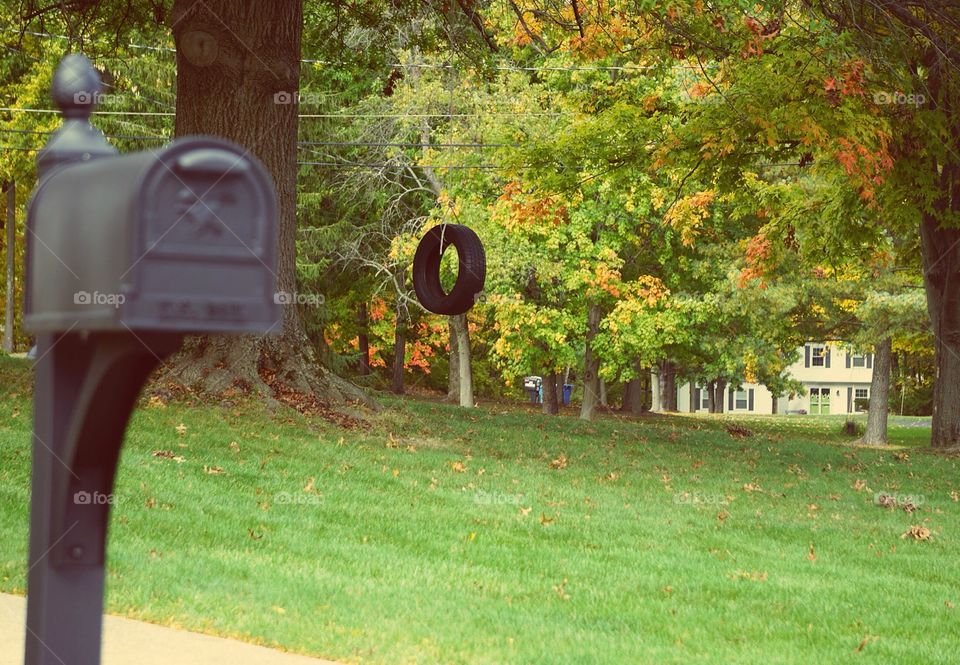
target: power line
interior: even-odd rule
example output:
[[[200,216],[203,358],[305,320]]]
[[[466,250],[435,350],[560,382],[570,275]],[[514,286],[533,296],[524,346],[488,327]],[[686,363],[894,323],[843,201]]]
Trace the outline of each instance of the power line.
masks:
[[[381,148],[390,147],[413,148],[481,148],[522,147],[517,143],[442,143],[390,142],[310,141],[298,141],[297,146],[350,147],[362,147]],[[104,134],[106,138],[121,140],[161,141],[169,141],[174,139],[168,136],[143,136]],[[47,136],[54,135],[54,131],[31,130],[0,128],[0,133],[8,133]]]
[[[502,65],[490,67],[497,71],[532,72],[548,71],[557,72],[579,72],[583,71],[602,72],[643,72],[658,69],[661,65],[629,65],[553,66],[534,66]],[[444,69],[454,69],[455,65],[448,63],[405,63],[396,62],[382,64],[386,67],[393,68]],[[39,37],[72,41],[71,36],[20,30],[9,28],[2,31]],[[353,65],[358,64],[346,61],[326,60],[310,58],[302,58],[299,62],[307,64],[317,64],[333,66]],[[130,48],[172,53],[176,53],[176,48],[161,46],[154,46],[132,43],[125,45]],[[699,71],[699,67],[691,65],[673,65],[674,68],[694,70]]]
[[[493,116],[535,117],[558,117],[575,115],[575,112],[513,112],[483,111],[485,112],[443,114],[439,113],[427,114],[301,114],[297,116],[302,119],[346,119],[369,118],[392,119],[412,118],[416,119],[435,118],[463,118]],[[92,115],[111,116],[150,116],[171,117],[175,116],[175,112],[119,111],[93,111]],[[14,112],[52,114],[60,114],[61,111],[54,109],[45,109],[0,107],[1,112]]]

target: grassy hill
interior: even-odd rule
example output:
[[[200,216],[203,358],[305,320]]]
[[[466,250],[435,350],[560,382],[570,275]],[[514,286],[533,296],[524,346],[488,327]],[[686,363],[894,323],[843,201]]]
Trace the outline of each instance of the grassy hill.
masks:
[[[522,406],[494,405],[468,411],[432,402],[385,398],[388,405],[367,430],[346,430],[284,410],[269,415],[256,404],[144,403],[133,419],[122,458],[111,527],[107,604],[110,612],[352,662],[391,663],[618,663],[845,662],[955,662],[960,640],[960,581],[955,569],[960,551],[960,460],[921,449],[928,432],[911,419],[892,425],[893,450],[852,448],[837,418],[777,417],[742,419],[678,416],[630,420],[609,416],[588,424],[570,416],[550,419]],[[0,361],[0,590],[24,594],[28,516],[31,413],[29,371],[24,361]],[[876,505],[879,492],[913,503],[916,511]],[[751,431],[737,439],[726,429],[734,420]]]

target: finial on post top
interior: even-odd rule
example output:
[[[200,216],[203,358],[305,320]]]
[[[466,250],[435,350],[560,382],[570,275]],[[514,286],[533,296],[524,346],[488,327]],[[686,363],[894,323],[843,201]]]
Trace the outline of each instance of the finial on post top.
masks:
[[[38,174],[41,179],[57,167],[76,162],[82,162],[118,154],[117,149],[108,143],[102,133],[88,122],[100,95],[101,85],[99,74],[85,55],[73,52],[62,59],[54,75],[52,85],[52,98],[64,116],[64,123],[53,135],[37,156]]]
[[[52,84],[52,94],[53,100],[66,119],[88,120],[101,93],[101,83],[99,74],[85,55],[78,53],[72,53],[64,56],[55,72]]]

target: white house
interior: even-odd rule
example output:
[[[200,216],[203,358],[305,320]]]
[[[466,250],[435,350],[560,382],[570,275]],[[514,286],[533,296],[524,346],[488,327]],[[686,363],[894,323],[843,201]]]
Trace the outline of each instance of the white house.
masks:
[[[801,350],[801,358],[787,369],[791,377],[803,384],[806,394],[786,395],[778,398],[775,411],[771,392],[762,385],[746,383],[738,390],[726,388],[723,412],[766,414],[808,413],[818,415],[851,413],[865,409],[862,402],[856,401],[869,399],[873,368],[873,354],[860,354],[851,350],[843,343],[808,343]],[[687,383],[677,383],[677,406],[679,412],[708,412],[709,408],[705,386],[691,386]],[[658,383],[655,378],[651,383],[654,389],[654,405],[659,403],[657,392]]]

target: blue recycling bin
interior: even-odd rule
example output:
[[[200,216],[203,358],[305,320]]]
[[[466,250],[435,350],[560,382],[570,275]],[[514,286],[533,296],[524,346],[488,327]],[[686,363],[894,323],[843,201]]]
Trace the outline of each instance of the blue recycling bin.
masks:
[[[569,406],[574,386],[573,384],[566,384],[566,382],[563,386],[562,397],[562,402],[564,406]]]

